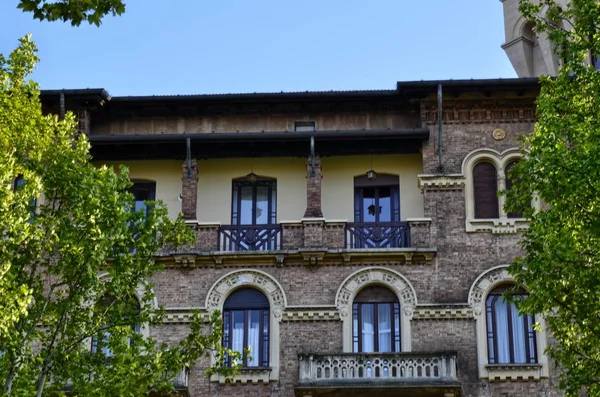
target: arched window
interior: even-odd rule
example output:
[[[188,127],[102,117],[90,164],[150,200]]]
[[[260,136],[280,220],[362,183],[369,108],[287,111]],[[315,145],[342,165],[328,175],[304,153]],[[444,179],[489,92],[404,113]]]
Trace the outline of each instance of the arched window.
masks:
[[[97,303],[97,309],[100,315],[106,318],[106,323],[100,331],[92,337],[91,349],[92,353],[102,352],[106,356],[112,356],[113,354],[109,346],[110,342],[111,328],[129,323],[132,331],[139,334],[141,330],[140,324],[136,323],[132,320],[139,316],[140,310],[140,303],[135,297],[131,296],[123,302],[117,302],[115,298],[111,295],[106,295]],[[130,338],[126,338],[128,346],[131,342]],[[124,320],[120,325],[120,320]]]
[[[359,292],[354,300],[353,307],[353,352],[401,352],[400,307],[397,296],[387,288],[378,286],[368,287]]]
[[[519,181],[510,177],[510,170],[519,162],[517,161],[512,161],[505,166],[506,186],[506,190],[508,191],[512,190],[513,186]],[[508,218],[522,218],[523,216],[522,212],[510,212],[506,214]]]
[[[226,300],[223,307],[223,321],[224,325],[223,340],[224,346],[234,351],[243,352],[245,348],[250,348],[250,355],[243,357],[242,367],[269,367],[269,301],[263,293],[253,288],[245,288],[234,292]]]
[[[476,219],[490,219],[499,217],[498,191],[497,172],[496,168],[491,162],[480,162],[473,167],[473,172],[474,205],[475,215],[474,213]]]
[[[503,294],[509,287],[501,286],[491,290],[486,299],[486,316],[488,359],[489,364],[533,364],[537,363],[536,335],[533,329],[534,318],[527,314],[520,314],[514,303],[507,300]],[[527,295],[524,291],[516,291],[515,297]]]

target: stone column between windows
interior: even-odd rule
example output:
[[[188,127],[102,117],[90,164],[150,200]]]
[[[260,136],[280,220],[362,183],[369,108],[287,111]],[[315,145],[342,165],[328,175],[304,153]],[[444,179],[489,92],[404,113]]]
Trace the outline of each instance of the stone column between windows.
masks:
[[[322,178],[321,161],[318,155],[314,157],[314,171],[313,168],[313,163],[311,159],[308,159],[306,167],[307,189],[307,207],[303,218],[322,218],[323,216],[321,204],[321,182]]]
[[[188,173],[188,162],[184,161],[182,168],[183,173],[182,182],[182,212],[185,220],[197,220],[197,197],[198,175],[198,171],[197,160],[193,159],[191,162],[191,168]]]

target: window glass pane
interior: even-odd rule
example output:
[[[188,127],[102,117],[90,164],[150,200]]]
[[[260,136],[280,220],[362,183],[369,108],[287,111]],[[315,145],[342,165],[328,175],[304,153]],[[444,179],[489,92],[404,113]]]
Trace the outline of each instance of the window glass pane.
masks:
[[[244,310],[238,310],[232,311],[233,325],[231,340],[231,350],[238,352],[243,352],[244,348]]]
[[[378,221],[383,222],[389,222],[392,220],[391,201],[391,189],[388,187],[379,187],[379,203],[378,201],[379,206]]]
[[[256,217],[255,224],[268,224],[269,215],[268,211],[269,197],[268,187],[264,186],[258,186],[257,189]]]
[[[493,305],[493,309],[495,316],[496,323],[495,334],[495,340],[496,338],[498,352],[497,363],[510,363],[510,350],[509,337],[508,314],[508,305],[504,298],[500,296],[495,296],[495,304]]]
[[[386,303],[378,304],[378,328],[379,352],[391,352],[392,350],[391,315],[391,305]]]
[[[361,307],[362,325],[361,323],[362,331],[362,352],[374,352],[374,311],[374,304],[362,304]]]
[[[249,325],[248,330],[248,347],[250,350],[250,355],[251,359],[248,361],[247,366],[259,366],[260,360],[260,351],[259,347],[260,339],[259,337],[260,333],[260,310],[248,310],[248,321]]]
[[[253,188],[250,186],[245,186],[241,188],[241,209],[238,215],[240,220],[239,224],[245,225],[252,224],[252,215],[253,193]]]
[[[376,217],[379,211],[375,198],[375,188],[363,188],[362,207],[362,222],[376,222]]]

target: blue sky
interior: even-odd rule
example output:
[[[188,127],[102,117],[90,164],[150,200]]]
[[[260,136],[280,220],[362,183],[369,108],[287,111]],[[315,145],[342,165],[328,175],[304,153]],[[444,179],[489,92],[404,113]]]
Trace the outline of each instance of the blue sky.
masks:
[[[502,3],[497,0],[148,0],[126,0],[127,6],[124,16],[106,18],[100,28],[89,26],[72,27],[61,22],[40,22],[16,9],[17,0],[1,0],[0,5],[0,52],[6,54],[16,46],[18,37],[31,33],[38,45],[41,61],[33,77],[45,89],[103,87],[113,95],[130,95],[373,89],[392,89],[396,81],[477,78],[517,77],[500,46],[504,41]]]

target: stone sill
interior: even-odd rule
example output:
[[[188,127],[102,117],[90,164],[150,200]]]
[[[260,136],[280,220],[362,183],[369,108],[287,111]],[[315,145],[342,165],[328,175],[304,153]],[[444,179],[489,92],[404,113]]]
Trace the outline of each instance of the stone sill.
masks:
[[[466,224],[466,232],[490,232],[494,234],[515,234],[527,229],[529,226],[529,221],[524,218],[501,218],[497,219],[467,219]]]
[[[242,368],[240,374],[234,376],[233,379],[227,379],[226,377],[219,375],[213,375],[211,378],[211,382],[217,382],[221,384],[229,383],[232,384],[236,384],[240,383],[242,384],[253,383],[251,384],[266,383],[277,379],[271,379],[272,368],[268,367],[260,367],[254,368],[246,367]]]
[[[525,381],[529,380],[538,381],[542,378],[542,372],[543,366],[540,364],[490,364],[485,366],[487,376],[483,376],[484,379],[488,379],[490,382],[501,381]]]

